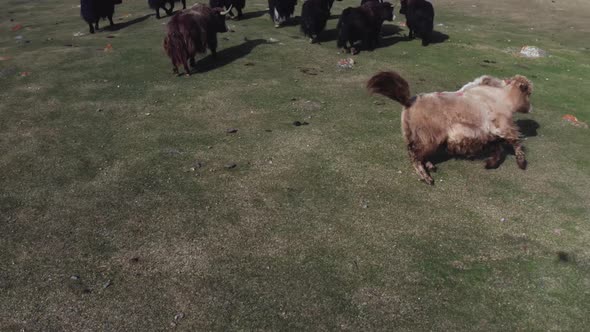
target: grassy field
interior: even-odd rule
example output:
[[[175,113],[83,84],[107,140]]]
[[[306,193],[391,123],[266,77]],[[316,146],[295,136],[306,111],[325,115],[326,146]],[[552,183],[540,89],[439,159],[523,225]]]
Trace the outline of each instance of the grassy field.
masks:
[[[219,59],[202,58],[193,77],[175,77],[161,47],[166,19],[156,20],[144,1],[124,1],[115,14],[119,29],[89,35],[74,0],[5,0],[0,3],[0,135],[0,331],[303,330],[413,330],[582,331],[590,324],[590,130],[565,123],[561,117],[568,113],[589,124],[588,91],[590,87],[590,4],[586,1],[538,0],[508,1],[435,0],[437,30],[449,39],[426,47],[405,39],[406,28],[397,29],[402,17],[386,25],[382,48],[355,56],[355,68],[340,71],[335,64],[347,55],[339,54],[334,41],[337,18],[331,19],[321,45],[310,45],[294,25],[275,30],[262,0],[248,1],[245,20],[229,23],[236,31],[220,35]],[[452,90],[483,74],[505,77],[522,74],[534,81],[533,114],[516,116],[523,130],[529,168],[521,172],[511,154],[497,170],[485,170],[481,161],[453,159],[440,163],[433,187],[421,183],[409,164],[400,130],[401,105],[366,93],[363,85],[372,74],[385,68],[399,71],[410,83],[413,93]],[[550,56],[533,60],[514,55],[525,44],[545,49]],[[358,2],[346,0],[334,3],[333,15]],[[292,126],[296,120],[310,125]]]

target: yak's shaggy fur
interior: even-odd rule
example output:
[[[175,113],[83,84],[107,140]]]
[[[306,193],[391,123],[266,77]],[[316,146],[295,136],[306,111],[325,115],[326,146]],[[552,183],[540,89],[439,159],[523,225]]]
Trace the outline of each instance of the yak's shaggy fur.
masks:
[[[111,27],[114,25],[112,18],[114,14],[116,4],[120,4],[122,0],[81,0],[80,2],[81,14],[82,18],[86,21],[89,27],[89,32],[92,34],[99,29],[99,22],[101,18],[104,19],[108,18]]]
[[[491,148],[492,154],[486,161],[486,168],[496,168],[502,158],[502,144],[507,143],[513,146],[518,166],[522,169],[526,169],[526,158],[519,139],[519,132],[512,119],[514,112],[529,113],[532,109],[530,98],[534,86],[527,78],[517,75],[510,79],[502,80],[489,76],[483,76],[467,84],[457,92],[439,92],[423,94],[411,97],[408,83],[396,72],[379,72],[368,81],[367,87],[371,92],[381,94],[401,103],[404,107],[402,115],[402,128],[410,159],[416,171],[425,182],[433,185],[433,180],[428,171],[435,168],[430,158],[442,147],[446,147],[447,152],[453,155],[472,156],[482,152],[486,148]]]
[[[175,2],[181,2],[183,6],[183,9],[186,9],[186,0],[148,0],[148,4],[150,8],[155,10],[156,12],[156,18],[161,19],[159,10],[162,9],[165,11],[168,16],[172,15],[172,14],[174,10]],[[166,7],[167,3],[169,6],[169,8]]]
[[[225,20],[225,14],[228,12],[223,12],[221,8],[211,8],[205,5],[197,4],[189,9],[176,14],[172,18],[167,24],[167,34],[164,40],[163,47],[172,62],[174,73],[178,74],[178,66],[181,65],[185,68],[185,75],[190,75],[191,73],[189,66],[195,67],[195,56],[199,53],[205,53],[207,48],[209,48],[213,57],[216,57],[217,39],[217,32],[228,32]]]

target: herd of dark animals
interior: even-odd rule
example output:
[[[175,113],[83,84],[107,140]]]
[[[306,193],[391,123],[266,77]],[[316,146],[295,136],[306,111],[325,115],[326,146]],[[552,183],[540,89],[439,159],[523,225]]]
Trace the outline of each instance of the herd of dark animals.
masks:
[[[357,7],[348,7],[342,13],[338,22],[338,46],[348,51],[347,43],[352,44],[350,49],[353,53],[357,51],[352,45],[358,41],[362,41],[363,47],[370,50],[375,48],[378,42],[382,24],[386,21],[392,21],[395,16],[393,13],[395,6],[382,0],[361,0],[361,5]],[[429,0],[401,0],[401,6],[400,13],[406,15],[410,38],[417,36],[422,37],[423,45],[427,45],[433,30],[434,9]],[[301,15],[301,30],[304,35],[310,38],[311,43],[317,42],[321,33],[324,31],[327,21],[330,17],[334,0],[307,0],[303,3]],[[88,23],[90,33],[94,33],[99,27],[99,19],[108,19],[111,26],[114,25],[112,18],[117,4],[121,4],[123,0],[81,0],[81,16]],[[285,23],[293,16],[297,0],[268,0],[268,12],[277,28]],[[235,19],[242,19],[246,0],[209,0],[209,8],[224,8],[229,11],[228,16]],[[160,10],[163,10],[169,17],[173,15],[176,2],[181,2],[183,10],[186,10],[186,0],[148,0],[148,4],[151,9],[155,10],[156,18],[161,19]],[[233,15],[233,9],[237,10],[237,15]]]
[[[420,94],[411,98],[408,83],[395,72],[381,72],[370,78],[367,87],[369,91],[381,94],[401,103],[404,108],[402,115],[402,127],[411,162],[422,180],[430,184],[434,183],[429,171],[435,170],[432,155],[443,146],[449,154],[460,156],[470,156],[478,152],[491,151],[491,155],[486,160],[486,168],[496,168],[502,159],[504,142],[513,147],[519,168],[526,169],[526,163],[517,128],[512,121],[512,113],[517,112],[529,113],[532,109],[529,98],[532,92],[532,83],[524,77],[518,75],[510,79],[503,80],[484,75],[455,92]],[[168,16],[172,16],[175,2],[182,2],[183,10],[174,14],[167,24],[167,31],[163,46],[173,65],[173,72],[178,75],[178,66],[182,66],[188,76],[195,65],[195,56],[209,49],[213,58],[216,54],[218,33],[227,32],[226,16],[238,19],[242,18],[246,0],[210,0],[209,5],[197,4],[186,10],[186,0],[148,0],[149,7],[156,11],[156,17],[160,18],[159,10],[163,9]],[[337,25],[337,46],[355,55],[358,51],[355,46],[359,40],[364,49],[372,50],[377,47],[383,23],[394,19],[394,6],[384,0],[362,0],[361,6],[344,8]],[[433,31],[434,9],[429,0],[401,0],[400,13],[405,15],[410,39],[420,37],[425,47],[431,42]],[[301,31],[312,43],[317,42],[326,25],[334,0],[306,0],[302,6],[301,21]],[[108,19],[112,27],[115,4],[120,4],[123,0],[81,0],[81,15],[88,24],[91,34],[99,29],[99,19]],[[293,15],[297,0],[268,0],[269,13],[276,27],[283,25]],[[237,9],[237,16],[233,15],[232,9]],[[490,122],[490,114],[494,115]]]

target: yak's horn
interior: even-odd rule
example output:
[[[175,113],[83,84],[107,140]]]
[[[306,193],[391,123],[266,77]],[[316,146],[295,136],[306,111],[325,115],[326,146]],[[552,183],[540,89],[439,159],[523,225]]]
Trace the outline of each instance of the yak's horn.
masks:
[[[224,16],[230,12],[233,6],[234,5],[230,5],[230,6],[226,11],[222,11],[220,14]]]

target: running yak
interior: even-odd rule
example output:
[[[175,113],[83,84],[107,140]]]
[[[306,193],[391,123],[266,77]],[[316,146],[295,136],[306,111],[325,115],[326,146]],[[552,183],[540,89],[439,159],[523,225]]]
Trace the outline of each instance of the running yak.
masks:
[[[483,76],[463,86],[460,90],[453,92],[437,92],[421,94],[411,97],[409,85],[398,73],[387,71],[375,75],[366,83],[370,92],[381,94],[402,104],[403,108],[401,119],[404,138],[412,165],[422,180],[429,184],[435,183],[428,171],[434,171],[433,157],[441,148],[451,155],[472,157],[485,152],[490,153],[485,164],[485,168],[497,168],[503,158],[503,144],[507,143],[513,147],[515,153],[517,165],[524,170],[527,164],[517,128],[513,121],[514,112],[529,113],[533,110],[530,100],[534,85],[525,77],[519,75],[503,80],[489,76]]]

